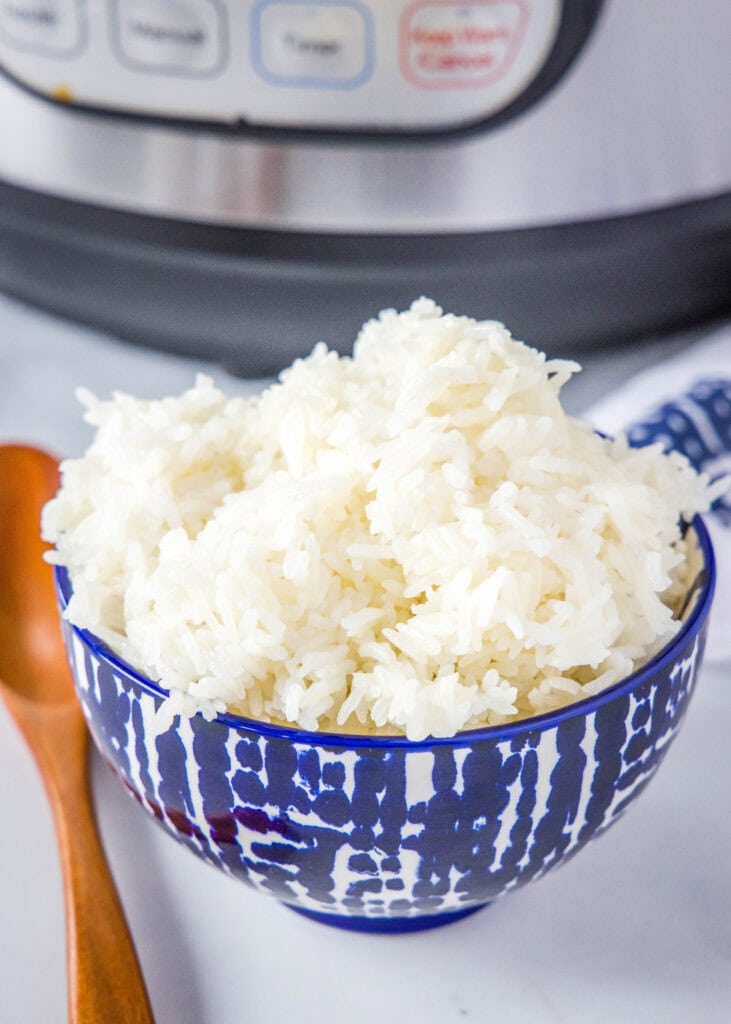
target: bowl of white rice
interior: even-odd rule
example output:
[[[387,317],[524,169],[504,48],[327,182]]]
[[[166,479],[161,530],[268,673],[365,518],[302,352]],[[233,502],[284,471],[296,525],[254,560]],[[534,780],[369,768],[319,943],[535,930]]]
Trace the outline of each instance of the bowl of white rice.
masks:
[[[167,830],[204,858],[311,917],[347,927],[383,931],[423,929],[462,917],[559,863],[611,823],[652,776],[680,724],[697,675],[714,584],[713,554],[700,514],[720,492],[681,456],[605,438],[561,409],[559,389],[579,367],[516,342],[501,324],[448,315],[424,298],[402,314],[387,310],[365,325],[347,359],[319,345],[256,398],[227,397],[203,376],[181,396],[149,402],[116,393],[108,402],[80,393],[96,435],[84,457],[62,463],[62,488],[43,513],[43,535],[52,543],[65,638],[82,704],[97,745],[130,790]]]

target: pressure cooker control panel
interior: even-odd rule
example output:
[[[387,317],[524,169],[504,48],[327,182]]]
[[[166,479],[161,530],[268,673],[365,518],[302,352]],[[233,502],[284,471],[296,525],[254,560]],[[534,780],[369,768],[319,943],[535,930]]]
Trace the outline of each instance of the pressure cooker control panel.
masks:
[[[112,112],[236,125],[329,130],[418,131],[451,129],[486,119],[523,94],[542,69],[557,37],[563,0],[231,0],[0,0],[0,68],[20,83],[57,101]]]

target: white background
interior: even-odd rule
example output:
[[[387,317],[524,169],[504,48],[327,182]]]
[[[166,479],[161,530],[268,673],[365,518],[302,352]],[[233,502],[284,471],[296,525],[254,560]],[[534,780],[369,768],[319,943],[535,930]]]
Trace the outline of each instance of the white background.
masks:
[[[731,1005],[731,815],[729,809],[731,694],[728,666],[705,666],[683,729],[649,788],[610,831],[553,874],[460,923],[435,931],[403,936],[361,936],[311,923],[211,868],[177,845],[135,805],[97,755],[93,760],[93,782],[100,827],[141,960],[158,1024],[336,1024],[447,1024],[473,1021],[507,1024],[727,1024]],[[105,396],[114,387],[150,397],[183,389],[198,369],[210,370],[229,390],[252,391],[261,385],[236,381],[202,363],[124,345],[30,311],[0,296],[0,439],[39,442],[62,455],[78,454],[90,439],[71,391],[80,383]],[[50,815],[32,759],[4,708],[0,705],[0,1023],[5,1024],[59,1024],[67,1020],[62,897],[57,856]],[[587,357],[584,377],[568,386],[567,405],[576,412],[639,368],[688,343],[681,338]]]

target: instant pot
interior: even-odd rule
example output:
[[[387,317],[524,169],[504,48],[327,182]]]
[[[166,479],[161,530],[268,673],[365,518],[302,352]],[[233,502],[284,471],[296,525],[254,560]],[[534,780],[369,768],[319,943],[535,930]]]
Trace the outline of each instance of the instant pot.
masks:
[[[547,349],[565,351],[669,330],[725,314],[731,303],[731,133],[729,129],[731,4],[712,0],[63,0],[0,0],[0,288],[37,305],[137,341],[222,359],[242,373],[272,373],[320,339],[347,350],[361,321],[386,305],[401,307],[427,293],[452,310],[505,320],[516,334]]]

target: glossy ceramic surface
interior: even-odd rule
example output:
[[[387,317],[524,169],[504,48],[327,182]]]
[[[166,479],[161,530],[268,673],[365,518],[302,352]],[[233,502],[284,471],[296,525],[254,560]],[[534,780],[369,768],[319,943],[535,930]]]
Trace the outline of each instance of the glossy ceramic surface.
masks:
[[[695,520],[705,568],[704,582],[690,615],[674,642],[638,672],[595,698],[528,721],[461,734],[454,738],[411,743],[404,738],[373,738],[310,733],[223,715],[210,722],[197,715],[156,736],[152,722],[163,691],[106,649],[94,637],[64,622],[64,636],[82,705],[99,750],[137,800],[171,834],[202,858],[297,910],[326,923],[367,931],[410,931],[454,921],[569,859],[590,839],[608,829],[652,778],[681,724],[698,675],[715,578],[713,555],[704,525]],[[64,607],[71,590],[64,570],[56,571],[60,605]]]

